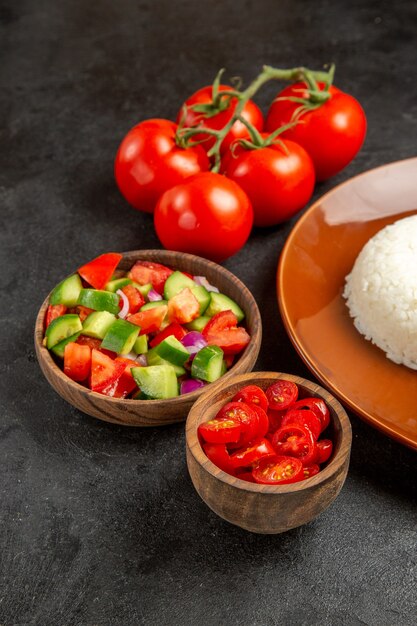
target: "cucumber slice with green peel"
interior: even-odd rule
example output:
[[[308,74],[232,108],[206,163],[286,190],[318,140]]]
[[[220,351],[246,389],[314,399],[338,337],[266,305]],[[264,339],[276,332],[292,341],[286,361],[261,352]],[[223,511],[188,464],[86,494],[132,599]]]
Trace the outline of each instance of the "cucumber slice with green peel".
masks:
[[[211,297],[210,292],[203,286],[199,286],[197,285],[193,287],[192,286],[191,291],[198,301],[200,306],[200,310],[199,313],[201,317],[204,314],[211,301]]]
[[[223,375],[223,350],[217,346],[212,346],[207,346],[201,349],[196,355],[193,360],[191,368],[191,374],[193,378],[197,378],[209,382],[214,382]]]
[[[105,291],[108,291],[114,293],[119,289],[121,289],[127,285],[132,284],[132,280],[126,277],[122,278],[120,278],[109,281],[105,286]]]
[[[138,283],[133,281],[132,284],[144,297],[146,297],[151,289],[152,289],[152,284],[150,283],[144,284],[146,285],[141,285]]]
[[[57,344],[70,337],[76,333],[82,331],[82,324],[80,318],[75,314],[66,314],[53,320],[46,329],[45,335],[47,348],[50,349],[57,345]]]
[[[103,348],[114,352],[118,354],[127,354],[131,351],[139,333],[140,328],[122,319],[116,319],[110,327],[104,337],[101,346]]]
[[[141,307],[140,310],[141,311],[145,311],[156,307],[163,306],[168,304],[166,300],[155,300],[157,301],[148,302]]]
[[[60,358],[64,359],[65,346],[70,343],[75,342],[78,338],[80,336],[81,332],[80,331],[76,333],[59,342],[59,343],[52,347],[51,350],[54,354]]]
[[[99,339],[103,339],[112,324],[116,321],[116,316],[106,311],[97,311],[90,314],[84,321],[82,328],[82,333],[87,336]]]
[[[73,307],[78,303],[78,299],[80,292],[82,289],[82,283],[78,274],[75,274],[60,282],[53,290],[50,297],[50,304],[53,305],[62,304],[68,307]]]
[[[156,353],[163,359],[175,365],[182,367],[190,357],[190,353],[175,336],[171,335],[166,338],[157,345],[154,349]]]
[[[78,299],[78,304],[85,306],[96,311],[106,311],[113,314],[117,314],[120,310],[119,302],[120,298],[117,294],[102,290],[92,289],[81,289]]]
[[[168,300],[176,295],[185,288],[190,288],[197,287],[196,283],[192,279],[186,275],[179,271],[174,271],[166,280],[164,287],[164,298]]]
[[[147,335],[141,335],[139,336],[138,336],[133,346],[132,350],[137,354],[144,354],[148,352],[148,339]]]
[[[143,391],[139,389],[132,397],[132,399],[137,400],[149,400],[153,399],[146,395]]]
[[[177,378],[173,367],[169,365],[153,365],[155,366],[137,367],[132,367],[131,372],[142,393],[153,399],[165,399],[175,397],[179,395],[179,388]]]
[[[236,302],[227,296],[221,293],[211,292],[211,297],[210,302],[204,314],[211,317],[221,311],[230,310],[236,315],[238,322],[240,322],[244,319],[245,315],[243,311]]]
[[[164,359],[157,353],[155,348],[148,351],[146,356],[148,365],[151,366],[161,365],[170,366],[174,369],[176,376],[183,376],[186,372],[185,368],[174,364]]]
[[[211,318],[207,316],[201,316],[190,322],[185,324],[185,327],[189,330],[193,330],[201,332]]]

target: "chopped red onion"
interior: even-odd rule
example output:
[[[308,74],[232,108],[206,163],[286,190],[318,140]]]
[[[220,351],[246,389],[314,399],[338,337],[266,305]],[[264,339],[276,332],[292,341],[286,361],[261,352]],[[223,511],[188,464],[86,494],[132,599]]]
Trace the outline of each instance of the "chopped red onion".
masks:
[[[186,348],[190,355],[194,355],[203,348],[208,345],[206,341],[201,333],[197,331],[189,331],[181,340],[182,345]]]
[[[159,301],[163,299],[161,295],[157,291],[152,288],[148,293],[147,295],[148,299],[150,302]]]
[[[219,293],[219,289],[216,287],[210,284],[205,276],[194,276],[193,279],[194,281],[197,285],[205,287],[208,291]]]
[[[192,392],[202,387],[206,384],[204,381],[197,379],[186,379],[181,383],[180,390],[180,394],[184,394]]]
[[[147,365],[147,359],[146,354],[140,354],[136,359],[137,362],[142,366],[146,367]]]
[[[119,295],[122,300],[123,304],[121,309],[118,314],[118,318],[125,319],[129,311],[129,301],[127,297],[120,288],[116,292],[118,296]]]

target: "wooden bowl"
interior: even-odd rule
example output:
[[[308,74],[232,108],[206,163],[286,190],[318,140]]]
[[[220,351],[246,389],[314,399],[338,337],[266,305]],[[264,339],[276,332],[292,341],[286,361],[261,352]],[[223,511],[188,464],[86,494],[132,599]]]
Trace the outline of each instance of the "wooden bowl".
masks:
[[[288,374],[268,372],[254,372],[230,377],[221,384],[207,391],[193,406],[188,416],[186,426],[186,452],[188,469],[193,483],[200,496],[211,509],[225,520],[252,532],[267,534],[281,533],[309,522],[326,509],[338,495],[345,481],[349,463],[352,436],[350,422],[342,406],[331,394],[318,385],[302,378]],[[255,384],[264,389],[280,378],[295,382],[299,387],[299,398],[313,396],[322,398],[330,409],[331,418],[328,433],[333,442],[333,453],[326,465],[318,474],[301,482],[279,486],[255,484],[234,477],[221,470],[208,459],[200,444],[197,433],[198,426],[203,422],[213,418],[222,406],[231,400],[235,393],[245,385]]]
[[[155,426],[184,421],[193,403],[208,389],[230,379],[235,374],[250,371],[255,363],[260,349],[262,334],[261,317],[254,297],[241,281],[225,268],[210,261],[193,255],[164,250],[140,250],[123,253],[123,258],[119,265],[119,269],[126,271],[138,260],[154,261],[196,275],[205,275],[209,282],[238,303],[245,313],[245,325],[251,337],[250,342],[231,369],[218,381],[191,393],[166,400],[137,400],[112,398],[92,391],[68,378],[42,343],[44,335],[44,319],[49,300],[49,294],[42,305],[37,316],[34,337],[37,357],[41,368],[45,376],[54,389],[68,402],[85,413],[106,421],[132,426]]]

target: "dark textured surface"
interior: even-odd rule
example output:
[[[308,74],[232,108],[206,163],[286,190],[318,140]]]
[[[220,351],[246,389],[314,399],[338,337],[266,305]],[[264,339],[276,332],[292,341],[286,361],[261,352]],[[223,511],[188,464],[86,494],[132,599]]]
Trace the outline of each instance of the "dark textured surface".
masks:
[[[417,454],[391,441],[352,416],[354,436],[350,471],[344,488],[333,506],[313,523],[280,536],[255,536],[223,522],[201,502],[192,487],[185,466],[183,426],[146,430],[126,429],[101,423],[74,410],[53,392],[41,375],[32,346],[33,323],[39,306],[50,288],[71,269],[104,251],[158,247],[150,216],[138,214],[124,203],[113,183],[112,162],[119,141],[128,128],[143,118],[174,116],[183,98],[212,79],[221,66],[249,81],[264,63],[286,67],[303,63],[316,67],[333,60],[338,66],[336,84],[357,96],[368,114],[369,130],[364,148],[353,164],[332,180],[317,187],[315,197],[354,174],[386,162],[415,155],[417,131],[415,48],[417,36],[417,3],[410,1],[391,2],[262,0],[197,2],[190,0],[129,0],[90,2],[83,0],[0,0],[0,185],[2,324],[1,338],[0,531],[1,537],[0,624],[52,626],[157,624],[162,625],[370,625],[374,626],[415,625],[417,609]],[[279,253],[292,224],[253,233],[245,249],[224,264],[248,285],[259,302],[263,315],[264,343],[256,369],[285,371],[311,377],[290,344],[279,320],[274,284]],[[276,90],[268,86],[257,101],[264,106]]]

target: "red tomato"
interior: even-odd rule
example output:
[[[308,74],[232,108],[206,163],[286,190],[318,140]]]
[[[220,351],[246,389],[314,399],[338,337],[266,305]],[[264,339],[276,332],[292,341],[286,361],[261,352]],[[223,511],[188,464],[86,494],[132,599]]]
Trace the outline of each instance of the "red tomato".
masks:
[[[285,455],[297,457],[301,460],[303,465],[308,466],[315,462],[317,457],[317,445],[310,430],[303,426],[296,424],[288,424],[287,426],[283,426],[273,435],[272,442],[273,445],[279,455]]]
[[[107,253],[97,257],[88,263],[82,266],[77,270],[79,275],[90,285],[96,289],[103,289],[106,284],[111,278],[117,266],[122,258],[122,255],[117,253]]]
[[[90,374],[91,366],[91,350],[89,346],[84,345],[80,345],[72,341],[65,346],[64,355],[64,373],[70,378],[75,381],[81,382],[86,380]]]
[[[241,422],[236,419],[224,417],[218,417],[201,424],[199,425],[198,431],[199,435],[203,438],[205,442],[212,443],[235,443],[239,440],[241,433]]]
[[[131,368],[141,366],[137,362],[131,359],[123,357],[116,357],[115,362],[125,364],[125,370],[109,389],[106,395],[118,398],[125,398],[137,387],[136,383],[131,373]]]
[[[81,335],[77,338],[76,343],[80,345],[84,345],[88,346],[92,349],[98,350],[104,354],[112,358],[116,357],[116,353],[112,352],[112,351],[101,348],[101,340],[96,338],[89,337],[87,336]]]
[[[252,471],[236,471],[236,477],[240,479],[248,482],[254,483],[256,482],[253,476]]]
[[[280,137],[289,139],[301,145],[310,155],[314,164],[317,180],[323,181],[341,171],[355,156],[363,144],[366,132],[366,119],[364,111],[356,99],[333,86],[329,87],[330,99],[318,108],[308,111],[302,115],[298,124],[292,128],[282,133]],[[274,100],[269,110],[266,121],[266,128],[269,133],[292,121],[296,111],[300,106],[300,102],[294,102],[281,98],[307,96],[305,83],[301,82],[290,85],[277,95],[281,100]],[[322,90],[324,85],[318,85]]]
[[[167,305],[160,305],[137,313],[133,315],[128,316],[127,321],[140,327],[140,335],[148,334],[154,332],[158,332],[167,313],[168,309]]]
[[[257,436],[260,437],[265,437],[268,432],[269,428],[269,420],[267,415],[265,411],[258,404],[250,403],[251,408],[257,412],[259,420],[259,424]]]
[[[281,422],[281,426],[286,426],[289,424],[299,424],[306,427],[310,430],[313,435],[314,439],[317,440],[320,434],[321,430],[321,422],[318,416],[313,411],[309,410],[304,410],[294,409],[292,406],[286,413]]]
[[[181,340],[187,333],[185,329],[178,323],[171,323],[163,330],[158,333],[149,343],[150,347],[152,348],[158,345],[162,341],[169,336],[173,336],[179,340]]]
[[[254,404],[261,407],[266,412],[268,408],[268,400],[264,392],[261,388],[256,385],[247,385],[238,391],[233,398],[233,402],[237,402],[241,401],[250,404]]]
[[[94,310],[90,308],[86,307],[82,305],[77,305],[75,308],[75,311],[79,316],[82,323]]]
[[[151,119],[142,122],[131,129],[124,138],[116,155],[114,168],[116,181],[120,191],[125,198],[135,209],[152,213],[160,195],[186,178],[199,172],[208,170],[210,165],[205,151],[199,144],[186,149],[177,146],[175,135],[178,126],[169,120],[159,119]]]
[[[266,438],[261,438],[251,443],[245,448],[240,449],[230,455],[230,459],[234,468],[248,467],[259,461],[261,458],[268,457],[275,457],[276,453],[271,443]]]
[[[320,398],[313,397],[309,397],[298,400],[292,405],[291,409],[306,410],[310,410],[316,413],[319,418],[321,422],[321,431],[325,430],[330,422],[330,413],[328,408],[325,402]]]
[[[317,462],[320,464],[324,463],[330,458],[333,448],[333,442],[329,439],[323,439],[317,442]]]
[[[241,423],[241,435],[239,441],[237,442],[239,447],[248,443],[256,437],[259,427],[259,418],[255,410],[248,405],[242,402],[230,402],[222,407],[216,417],[220,419],[223,418],[237,420]]]
[[[303,472],[305,480],[306,479],[311,477],[319,473],[320,469],[319,465],[318,464],[314,464],[312,465],[307,467],[303,467]]]
[[[252,474],[256,482],[262,484],[282,485],[297,482],[304,478],[303,469],[303,465],[299,459],[292,457],[280,455],[273,458],[269,458],[261,459],[253,469]]]
[[[234,354],[238,354],[247,346],[250,341],[250,337],[246,330],[242,327],[237,327],[237,319],[234,313],[230,310],[226,310],[218,313],[213,316],[205,326],[202,331],[203,336],[209,345],[216,345],[220,347],[226,355]]]
[[[67,306],[60,304],[56,305],[49,305],[47,309],[45,320],[45,329],[48,327],[53,320],[65,314],[67,310]]]
[[[182,106],[179,112],[176,120],[178,124],[182,122],[184,127],[190,127],[201,126],[208,129],[217,130],[221,130],[230,120],[234,112],[238,102],[237,98],[231,98],[227,104],[227,96],[222,97],[222,105],[228,104],[228,107],[213,115],[192,110],[192,105],[209,105],[213,103],[212,84],[200,89],[188,98]],[[253,101],[249,100],[244,106],[241,116],[260,131],[262,131],[264,122],[262,113]],[[245,125],[237,119],[223,141],[220,150],[225,151],[233,141],[243,138],[248,138],[249,134]],[[193,137],[193,141],[203,141],[202,146],[207,152],[213,145],[215,140],[212,136],[202,133]],[[219,92],[234,89],[227,85],[219,85]]]
[[[154,221],[157,234],[163,246],[168,249],[196,254],[220,262],[236,253],[247,242],[253,223],[253,210],[249,199],[243,190],[234,182],[219,174],[205,172],[191,177],[182,183],[168,190],[160,197],[155,210]]]
[[[129,303],[129,313],[132,314],[136,313],[145,303],[145,300],[143,296],[139,291],[139,290],[132,285],[129,284],[122,288],[122,292],[125,294],[128,299]]]
[[[303,147],[292,141],[284,140],[283,145],[273,144],[268,147],[251,150],[241,150],[237,157],[229,159],[225,172],[226,176],[239,184],[246,193],[251,201],[254,213],[254,224],[261,227],[274,225],[288,220],[305,206],[312,197],[315,181],[315,173],[312,160]]]
[[[164,286],[166,280],[173,272],[173,270],[161,264],[152,262],[138,260],[131,269],[128,275],[131,279],[140,285],[145,285],[151,283],[153,287],[158,293],[163,294]]]
[[[187,287],[168,300],[168,317],[171,322],[182,324],[188,323],[200,316],[200,306],[198,300],[189,288]]]
[[[126,366],[124,362],[117,362],[108,356],[97,350],[93,349],[91,353],[91,366],[90,387],[92,391],[98,392],[107,395],[116,381],[124,373]]]
[[[275,410],[283,410],[289,408],[297,400],[298,394],[298,388],[296,384],[290,381],[281,379],[269,386],[265,393],[268,400],[270,409]]]
[[[269,432],[274,433],[281,427],[283,419],[287,410],[279,411],[268,409],[267,415],[269,422]]]
[[[207,457],[218,467],[229,474],[234,475],[235,470],[230,460],[230,456],[226,448],[226,444],[221,444],[205,443],[203,445],[203,449]]]

